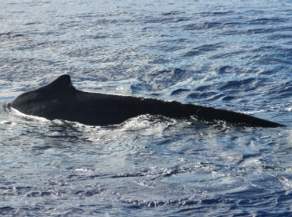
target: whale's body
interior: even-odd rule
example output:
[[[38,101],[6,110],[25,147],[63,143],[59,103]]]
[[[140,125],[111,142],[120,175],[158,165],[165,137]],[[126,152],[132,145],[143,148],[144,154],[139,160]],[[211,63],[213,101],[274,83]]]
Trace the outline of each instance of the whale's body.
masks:
[[[77,90],[73,86],[69,75],[62,75],[54,81],[46,86],[40,88],[36,90],[21,94],[9,105],[25,114],[43,117],[50,120],[59,119],[78,122],[89,125],[98,125],[102,126],[107,125],[118,124],[132,117],[145,114],[166,116],[171,118],[182,119],[193,117],[200,121],[214,122],[217,121],[224,121],[233,125],[255,127],[279,127],[284,125],[236,112],[188,104],[183,104],[176,102],[166,102],[154,99],[140,98],[128,96],[124,96],[85,92]]]

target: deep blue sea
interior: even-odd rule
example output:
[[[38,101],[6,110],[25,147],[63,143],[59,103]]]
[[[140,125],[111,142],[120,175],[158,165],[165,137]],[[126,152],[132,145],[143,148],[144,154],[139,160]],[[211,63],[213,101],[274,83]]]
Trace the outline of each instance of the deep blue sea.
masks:
[[[186,0],[182,1],[172,0],[1,0],[0,17],[0,216],[63,217],[84,217],[99,216],[106,217],[127,216],[131,217],[248,216],[252,217],[261,216],[292,216],[292,0]],[[170,119],[147,116],[135,117],[119,125],[103,127],[96,127],[56,120],[52,121],[41,120],[5,111],[2,107],[20,94],[49,83],[61,74],[70,74],[76,88],[87,91],[154,98],[209,106],[237,111],[279,122],[289,127],[269,129],[234,127]]]

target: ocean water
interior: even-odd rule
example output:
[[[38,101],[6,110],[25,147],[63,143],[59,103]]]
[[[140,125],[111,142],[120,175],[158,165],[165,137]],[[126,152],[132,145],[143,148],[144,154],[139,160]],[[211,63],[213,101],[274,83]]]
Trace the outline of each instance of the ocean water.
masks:
[[[245,0],[216,1],[132,0],[117,1],[95,0],[2,0],[0,10],[0,201],[0,216],[106,216],[174,216],[292,216],[292,5],[291,0]],[[52,121],[22,116],[14,112],[8,112],[2,107],[21,93],[45,85],[63,73],[71,74],[74,85],[80,90],[146,97],[205,105],[238,111],[286,124],[286,128],[267,129],[234,127],[222,125],[213,126],[201,123],[148,116],[135,117],[119,125],[103,127],[96,127],[56,120]]]

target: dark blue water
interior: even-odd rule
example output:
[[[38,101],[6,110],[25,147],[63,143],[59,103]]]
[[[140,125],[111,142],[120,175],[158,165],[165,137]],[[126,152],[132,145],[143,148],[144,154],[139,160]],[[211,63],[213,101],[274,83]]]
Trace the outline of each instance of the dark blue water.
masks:
[[[1,107],[0,117],[0,216],[9,216],[209,216],[292,216],[292,12],[291,0],[241,1],[189,1],[155,1],[55,0],[41,1],[7,0],[0,3],[0,106],[11,101],[19,94],[48,83],[59,75],[66,73],[70,74],[76,87],[87,91],[149,97],[211,106],[239,111],[286,124],[287,128],[272,129],[232,128],[222,125],[217,126],[144,116],[136,117],[116,126],[96,127],[60,121],[47,121],[5,112]]]

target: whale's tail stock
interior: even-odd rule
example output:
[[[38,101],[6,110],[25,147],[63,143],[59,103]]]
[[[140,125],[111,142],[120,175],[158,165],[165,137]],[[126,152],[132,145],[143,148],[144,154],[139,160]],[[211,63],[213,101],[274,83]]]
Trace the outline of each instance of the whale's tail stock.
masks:
[[[219,121],[223,121],[232,125],[237,125],[241,126],[254,127],[273,128],[278,127],[284,127],[284,125],[274,122],[255,117],[245,114],[226,110],[220,109],[211,108],[198,106],[194,106],[195,114],[194,116],[198,119],[201,120],[209,122]]]
[[[266,120],[249,115],[237,112],[214,108],[189,104],[183,104],[176,102],[168,102],[167,105],[161,114],[169,117],[176,118],[186,118],[193,117],[199,121],[203,121],[211,123],[218,122],[222,121],[232,125],[238,126],[255,127],[271,128],[280,127],[285,127],[285,125],[267,120]]]

